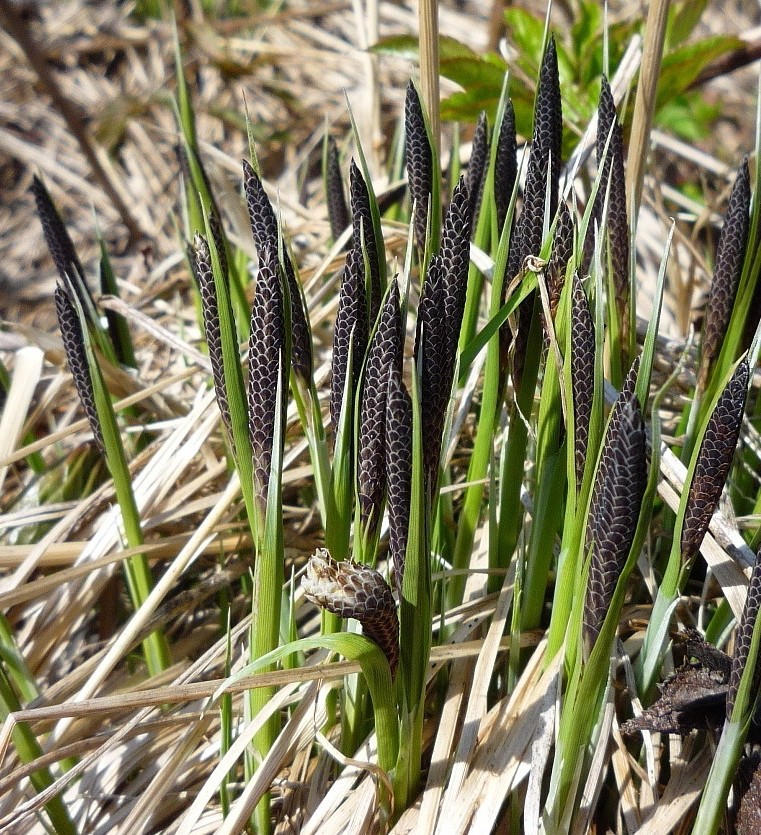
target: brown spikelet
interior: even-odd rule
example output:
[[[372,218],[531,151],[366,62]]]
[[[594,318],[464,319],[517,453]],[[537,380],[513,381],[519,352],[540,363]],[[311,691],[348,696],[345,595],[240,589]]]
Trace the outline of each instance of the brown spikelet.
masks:
[[[726,704],[726,715],[728,722],[732,717],[732,713],[743,673],[747,665],[753,632],[761,604],[761,552],[758,553],[752,572],[742,616],[737,631]],[[756,694],[761,686],[761,657],[756,657],[751,693]]]
[[[306,598],[342,618],[355,618],[362,626],[364,634],[379,646],[387,658],[393,680],[398,665],[399,655],[399,622],[392,591],[385,579],[374,568],[351,561],[336,562],[326,549],[320,549],[310,558],[302,584]]]
[[[428,134],[426,130],[422,107],[418,93],[411,80],[407,87],[405,105],[405,119],[406,163],[410,194],[415,207],[414,214],[414,228],[417,243],[421,250],[425,248],[429,199],[432,193],[433,171],[433,156]]]
[[[86,281],[83,268],[67,230],[43,182],[35,175],[32,182],[31,190],[35,199],[37,213],[41,223],[46,243],[62,281],[69,281],[86,314],[95,307],[89,286]]]
[[[556,315],[565,280],[567,266],[573,254],[574,234],[573,219],[567,205],[563,201],[560,205],[558,218],[555,229],[552,250],[546,272],[548,297],[550,310],[553,320]]]
[[[290,301],[291,353],[294,373],[308,384],[311,382],[313,365],[311,332],[305,311],[303,295],[290,257],[283,244],[282,252],[283,268],[288,286]],[[276,215],[259,177],[250,164],[243,160],[244,188],[253,237],[260,257],[265,244],[273,247],[277,257],[279,235]]]
[[[338,239],[344,231],[351,223],[351,218],[345,196],[337,146],[333,137],[328,136],[327,141],[326,168],[325,174],[326,192],[326,199],[331,230],[331,234],[334,241]]]
[[[589,425],[591,420],[594,391],[595,338],[594,323],[586,295],[578,275],[574,275],[571,303],[571,356],[570,360],[573,397],[574,427],[574,448],[577,488],[580,488],[586,464],[589,433]]]
[[[522,210],[512,234],[506,276],[509,283],[519,273],[527,256],[538,255],[541,249],[545,209],[549,182],[549,204],[547,210],[551,219],[557,210],[562,147],[562,116],[557,59],[554,36],[549,42],[541,65],[534,114],[534,130],[524,190]],[[532,293],[519,307],[517,313],[517,332],[514,345],[513,380],[518,386],[522,377],[525,350],[534,302]]]
[[[412,471],[412,403],[402,381],[401,374],[396,366],[392,364],[389,382],[386,415],[386,440],[385,453],[388,489],[389,533],[389,549],[393,565],[396,590],[401,599],[409,525]]]
[[[750,178],[747,156],[740,166],[730,197],[718,244],[713,278],[707,303],[701,349],[701,362],[697,385],[704,388],[711,368],[719,354],[732,312],[742,270],[748,235],[750,199]]]
[[[472,142],[472,148],[466,176],[466,184],[469,197],[469,215],[472,220],[472,226],[474,231],[480,209],[487,166],[489,161],[489,150],[488,121],[485,111],[482,111],[479,116]]]
[[[494,191],[497,220],[497,228],[500,233],[505,222],[517,175],[517,151],[515,117],[512,101],[508,100],[499,133],[495,155],[494,184]]]
[[[87,358],[83,334],[79,318],[73,303],[64,287],[57,283],[54,293],[58,319],[66,356],[79,397],[84,409],[94,437],[101,453],[105,455],[105,448],[100,421],[96,407],[93,385]]]
[[[232,438],[232,424],[224,374],[223,356],[217,294],[212,269],[209,248],[205,239],[200,235],[195,235],[194,247],[195,274],[200,290],[205,335],[208,348],[217,403],[230,438]]]
[[[584,609],[584,637],[586,649],[591,650],[601,629],[620,575],[632,546],[647,480],[646,445],[645,428],[639,403],[635,395],[622,391],[614,405],[606,433],[591,499],[587,523],[586,542],[592,551]]]
[[[710,418],[698,453],[692,482],[690,486],[681,536],[681,554],[684,561],[690,561],[698,551],[709,525],[712,516],[717,507],[730,469],[741,428],[749,377],[748,362],[742,361],[722,393]]]
[[[465,306],[470,252],[469,243],[471,228],[470,199],[464,177],[461,177],[455,189],[443,221],[441,237],[441,264],[444,282],[445,298],[445,315],[449,329],[450,338],[449,359],[453,363]]]
[[[344,399],[344,392],[350,352],[350,344],[352,344],[352,370],[353,382],[351,388],[351,395],[353,399],[361,372],[361,365],[367,348],[368,330],[368,318],[365,291],[363,258],[354,247],[348,252],[339,294],[338,307],[334,331],[330,404],[330,412],[333,429],[337,432]]]
[[[392,365],[401,366],[403,339],[398,286],[394,280],[381,311],[377,327],[369,346],[361,398],[358,452],[358,490],[361,523],[371,531],[380,524],[384,492],[386,487],[385,468],[385,424],[389,374]]]
[[[363,242],[366,252],[369,271],[369,289],[368,306],[371,324],[375,323],[380,306],[382,295],[379,261],[379,243],[375,237],[368,188],[362,173],[356,163],[352,159],[350,169],[350,192],[354,247],[361,255]]]
[[[283,294],[276,250],[269,241],[261,245],[259,268],[252,307],[249,361],[248,404],[249,433],[252,446],[255,494],[262,504],[266,504],[270,475],[275,429],[277,422],[284,428],[289,363],[286,354],[285,326],[283,306]],[[281,388],[282,407],[278,415],[276,406],[278,384]]]

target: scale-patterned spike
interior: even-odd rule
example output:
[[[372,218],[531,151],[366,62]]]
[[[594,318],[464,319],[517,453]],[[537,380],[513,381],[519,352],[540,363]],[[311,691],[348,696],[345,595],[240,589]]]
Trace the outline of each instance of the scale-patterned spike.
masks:
[[[469,267],[471,220],[469,195],[464,178],[462,176],[455,189],[442,224],[441,247],[441,266],[444,280],[445,300],[444,314],[449,328],[450,341],[449,360],[454,363],[455,356],[465,305]]]
[[[395,586],[400,600],[401,596],[409,528],[412,472],[412,403],[403,383],[399,369],[392,364],[389,383],[386,413],[386,447],[385,451],[388,489],[389,533],[389,549],[393,565]]]
[[[587,297],[578,275],[574,275],[571,302],[571,374],[573,397],[574,425],[574,448],[577,488],[580,488],[584,473],[588,449],[589,427],[591,419],[594,390],[595,338],[594,323]]]
[[[467,191],[469,196],[469,214],[472,221],[472,226],[474,231],[480,209],[486,172],[489,159],[488,119],[484,110],[479,116],[473,138],[471,154],[466,176]]]
[[[233,438],[231,416],[224,374],[223,355],[217,294],[212,269],[209,247],[202,235],[196,234],[194,244],[195,273],[200,292],[205,335],[212,369],[212,375],[218,406],[229,437]]]
[[[347,227],[351,225],[351,218],[344,191],[343,179],[341,174],[338,150],[335,140],[329,136],[327,140],[326,177],[326,197],[331,233],[334,241],[338,239]]]
[[[690,486],[681,538],[681,554],[684,561],[690,561],[697,553],[710,523],[711,518],[718,505],[733,459],[741,428],[749,378],[748,362],[742,361],[722,393],[710,418],[698,453],[692,482]]]
[[[497,148],[495,154],[494,187],[497,221],[497,229],[501,232],[505,222],[517,175],[517,146],[514,108],[511,100],[508,100],[497,142]]]
[[[732,713],[743,673],[747,664],[753,632],[761,604],[761,552],[759,552],[752,572],[742,616],[737,632],[726,704],[726,713],[727,721],[731,720]],[[751,693],[758,693],[761,683],[761,656],[756,659]]]
[[[313,365],[311,332],[304,307],[303,295],[291,260],[284,244],[282,255],[285,277],[289,288],[291,331],[291,353],[294,372],[308,384],[311,382]],[[260,259],[264,245],[273,246],[277,256],[278,246],[278,225],[276,215],[259,177],[251,165],[245,159],[243,163],[244,181],[244,188],[253,237]]]
[[[405,108],[405,129],[408,183],[411,197],[415,205],[414,220],[414,228],[417,243],[421,250],[425,248],[429,198],[432,192],[433,174],[433,155],[425,125],[422,107],[418,93],[413,84],[409,82],[406,93]]]
[[[645,428],[639,403],[635,395],[622,391],[614,405],[604,442],[591,499],[587,523],[586,542],[592,551],[584,609],[584,637],[586,647],[591,650],[603,625],[616,585],[633,543],[647,480],[646,445]]]
[[[379,261],[379,246],[375,236],[368,187],[362,173],[353,159],[350,168],[350,190],[354,248],[361,253],[363,239],[367,256],[369,271],[369,283],[370,291],[368,299],[370,322],[374,324],[380,307],[382,296]]]
[[[549,305],[552,317],[555,317],[564,285],[567,267],[573,255],[574,235],[573,219],[567,204],[563,202],[559,208],[559,213],[554,235],[553,246],[546,273]]]
[[[337,432],[344,399],[344,391],[349,359],[350,344],[353,344],[352,357],[352,372],[353,380],[351,388],[352,398],[355,394],[361,371],[361,365],[367,348],[368,332],[368,319],[364,279],[364,266],[361,254],[354,248],[347,253],[346,263],[341,284],[334,332],[330,405],[330,412],[333,429]]]
[[[740,166],[730,197],[717,249],[714,273],[706,308],[705,321],[701,347],[701,365],[699,373],[699,385],[704,388],[711,368],[719,354],[729,324],[742,271],[742,267],[748,238],[750,197],[750,177],[747,156]]]
[[[385,466],[385,425],[388,382],[391,366],[401,367],[403,338],[398,286],[395,279],[381,311],[377,327],[368,351],[360,408],[360,423],[358,447],[358,489],[361,521],[364,526],[378,526],[380,522],[384,492],[386,487]]]
[[[78,394],[97,444],[102,454],[106,452],[100,420],[96,409],[94,392],[81,325],[74,306],[66,290],[58,283],[54,292],[58,320],[66,356]]]
[[[355,618],[362,626],[364,634],[379,646],[387,658],[393,679],[396,673],[399,657],[399,624],[396,606],[391,589],[380,573],[371,567],[352,561],[335,561],[326,549],[319,549],[310,559],[301,584],[306,597],[319,606],[343,618]]]
[[[268,241],[261,245],[259,266],[251,316],[251,326],[248,395],[249,432],[253,456],[255,494],[260,502],[266,504],[270,475],[275,429],[277,420],[284,427],[287,398],[289,359],[286,355],[285,326],[283,304],[283,293],[276,249]],[[282,409],[278,416],[276,405],[278,383],[281,387]]]

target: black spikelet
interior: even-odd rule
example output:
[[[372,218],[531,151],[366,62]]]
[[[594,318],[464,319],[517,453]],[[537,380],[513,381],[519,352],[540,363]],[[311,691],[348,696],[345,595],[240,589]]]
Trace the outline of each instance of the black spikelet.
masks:
[[[717,249],[715,268],[707,305],[701,349],[701,363],[698,380],[699,387],[704,387],[711,368],[719,354],[731,316],[742,270],[748,236],[750,199],[750,178],[747,156],[740,166],[730,197]]]
[[[369,285],[370,291],[368,303],[371,324],[375,323],[380,306],[382,294],[379,261],[379,244],[375,237],[368,187],[362,173],[353,159],[350,168],[350,192],[354,247],[361,255],[363,240],[367,257],[369,269]]]
[[[360,407],[360,424],[358,448],[358,488],[361,524],[368,530],[373,530],[380,524],[384,492],[386,487],[385,464],[385,427],[388,383],[392,365],[401,368],[403,338],[398,286],[395,279],[380,313],[377,327],[369,346]]]
[[[325,173],[326,189],[326,199],[331,232],[334,241],[338,239],[344,231],[351,223],[351,218],[345,197],[343,181],[341,174],[338,151],[335,140],[329,136],[327,142],[326,169]]]
[[[353,401],[361,371],[361,365],[367,348],[368,330],[368,321],[364,277],[364,266],[361,254],[354,248],[348,252],[340,289],[333,344],[330,412],[333,429],[337,432],[341,413],[344,403],[344,392],[349,361],[350,345],[353,332],[352,368],[353,382],[351,388],[351,396]]]
[[[587,650],[591,650],[603,624],[619,577],[633,543],[647,480],[646,445],[645,427],[636,395],[622,391],[614,405],[604,442],[589,509],[586,536],[587,547],[591,546],[592,551],[584,610],[584,637]]]
[[[425,124],[422,106],[416,89],[410,80],[406,90],[405,113],[406,164],[410,194],[415,206],[414,225],[416,240],[421,250],[425,248],[428,208],[429,200],[432,192],[433,172],[433,154]]]
[[[500,233],[504,225],[515,184],[517,173],[517,148],[514,107],[511,100],[508,100],[506,108],[500,128],[495,156],[494,187],[497,221],[497,227]]]
[[[212,269],[209,248],[203,236],[196,234],[194,244],[195,275],[200,289],[205,336],[208,348],[216,397],[219,409],[230,438],[232,439],[232,424],[224,372],[223,355],[217,294]]]
[[[744,360],[739,365],[722,393],[710,418],[697,457],[693,478],[690,486],[681,536],[681,554],[684,561],[692,559],[699,549],[713,514],[717,507],[728,475],[741,429],[749,378],[749,366]]]
[[[443,221],[441,239],[441,265],[444,281],[445,317],[449,327],[449,358],[453,363],[465,306],[469,264],[471,221],[469,193],[463,176],[461,177],[455,189]]]
[[[578,275],[574,275],[571,303],[571,371],[574,419],[574,450],[577,488],[580,488],[586,464],[589,433],[589,425],[591,420],[594,390],[595,337],[594,322],[586,295]]]
[[[284,429],[287,399],[289,359],[286,355],[285,325],[283,305],[283,293],[276,249],[269,241],[261,244],[260,261],[252,307],[249,368],[248,403],[249,433],[252,446],[255,494],[259,502],[265,507],[268,493],[275,429],[277,422]],[[281,386],[281,411],[277,412],[277,385]],[[282,440],[284,432],[279,434]]]
[[[567,267],[573,254],[574,234],[573,220],[570,211],[565,203],[561,203],[555,230],[552,250],[546,272],[548,297],[551,316],[555,317],[564,285]]]
[[[311,332],[305,310],[303,296],[300,285],[296,277],[293,264],[284,244],[282,250],[283,268],[288,286],[290,301],[291,351],[294,372],[308,384],[311,382],[313,365]],[[276,215],[259,177],[251,165],[243,160],[244,188],[254,242],[260,258],[265,244],[273,247],[276,255],[278,251],[278,225]]]
[[[489,148],[488,121],[485,111],[482,111],[478,119],[472,142],[472,148],[466,176],[466,184],[469,197],[469,214],[472,221],[472,226],[474,231],[480,209],[487,166],[489,161]]]
[[[67,292],[61,285],[57,284],[54,293],[58,319],[66,356],[79,397],[85,412],[95,440],[102,454],[106,455],[102,430],[95,403],[94,390],[87,357],[81,324],[74,305]]]
[[[732,713],[743,673],[747,665],[753,632],[761,603],[761,553],[756,555],[756,561],[752,572],[742,616],[738,627],[726,704],[726,714],[727,720],[731,720]],[[757,694],[761,685],[761,652],[755,661],[751,694]]]
[[[409,526],[412,470],[412,403],[402,381],[401,374],[396,365],[392,363],[389,381],[386,415],[386,445],[385,450],[388,492],[389,530],[389,549],[393,565],[395,584],[398,594],[401,598]]]

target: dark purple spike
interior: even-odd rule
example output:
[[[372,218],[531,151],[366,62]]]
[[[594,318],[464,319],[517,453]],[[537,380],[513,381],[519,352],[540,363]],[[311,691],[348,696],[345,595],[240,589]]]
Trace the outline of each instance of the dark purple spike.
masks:
[[[407,87],[405,105],[405,130],[408,183],[411,197],[415,205],[414,216],[414,226],[417,244],[421,250],[425,248],[429,198],[432,192],[433,174],[433,154],[426,127],[421,103],[416,89],[410,80]]]
[[[313,363],[311,332],[305,310],[303,295],[290,257],[283,242],[282,253],[284,274],[288,285],[290,301],[291,333],[291,350],[293,370],[307,384],[311,384]],[[254,241],[261,259],[263,246],[267,244],[274,248],[277,257],[278,247],[278,225],[276,215],[259,177],[250,164],[244,160],[243,165],[245,194]]]
[[[740,279],[748,239],[750,196],[750,177],[747,157],[745,157],[739,169],[730,197],[718,244],[713,278],[707,304],[701,350],[701,365],[699,375],[699,385],[704,388],[711,368],[719,354],[729,324]]]
[[[473,138],[471,154],[466,175],[466,182],[469,199],[469,215],[472,221],[472,231],[474,231],[480,209],[486,172],[489,160],[489,148],[488,121],[485,111],[482,111],[479,116]]]
[[[556,315],[565,280],[567,267],[573,255],[574,235],[573,217],[565,202],[560,204],[559,214],[554,233],[553,246],[546,272],[547,280],[547,288],[550,311],[553,319]]]
[[[334,432],[338,431],[340,416],[344,401],[344,392],[349,360],[350,344],[353,344],[352,357],[353,383],[351,389],[351,396],[353,401],[360,375],[362,362],[367,348],[368,330],[368,320],[364,276],[364,264],[361,254],[354,248],[347,253],[346,263],[340,289],[333,344],[330,408],[331,420]]]
[[[646,443],[645,428],[639,403],[635,395],[622,391],[614,404],[604,441],[589,508],[585,541],[592,551],[584,609],[584,641],[588,651],[593,647],[601,629],[620,575],[626,561],[634,539],[647,480]]]
[[[351,223],[351,216],[346,201],[341,173],[337,146],[334,139],[329,136],[327,140],[326,170],[325,174],[326,184],[326,198],[332,237],[334,241],[338,239],[344,231]]]
[[[469,192],[462,176],[455,189],[443,221],[441,239],[441,265],[444,282],[444,313],[449,329],[450,346],[449,351],[449,360],[454,363],[465,304],[469,269],[471,220]]]
[[[589,427],[591,420],[594,390],[595,342],[594,322],[586,295],[578,275],[574,275],[571,302],[571,374],[573,397],[574,425],[574,445],[577,488],[580,488],[584,473],[588,450]]]
[[[741,429],[749,378],[748,362],[742,361],[722,393],[710,418],[697,457],[692,482],[690,486],[681,536],[681,552],[683,561],[689,561],[697,554],[709,525],[712,516],[717,507],[731,466]]]
[[[382,295],[379,260],[379,244],[375,237],[368,187],[362,174],[356,163],[352,159],[350,169],[350,188],[354,246],[361,254],[363,241],[367,257],[369,270],[369,311],[371,324],[375,323],[380,306]]]
[[[232,424],[224,372],[223,355],[217,294],[212,270],[210,252],[207,242],[202,236],[197,234],[194,243],[194,254],[195,274],[200,290],[205,335],[208,348],[216,397],[223,421],[232,440]]]
[[[500,128],[495,156],[494,185],[494,191],[497,219],[497,230],[501,233],[508,211],[517,175],[517,148],[514,107],[511,100],[508,100],[506,108]]]
[[[362,390],[358,450],[358,489],[361,523],[368,530],[373,530],[380,524],[384,492],[386,487],[385,464],[385,424],[389,374],[393,365],[401,367],[403,336],[398,287],[395,279],[381,311],[376,329],[369,346]]]
[[[96,442],[102,454],[106,454],[101,425],[96,406],[94,392],[81,324],[74,305],[67,292],[61,285],[57,284],[54,292],[57,314],[65,352],[76,388]]]
[[[732,664],[726,706],[726,720],[731,721],[734,706],[743,673],[747,665],[753,633],[761,604],[761,552],[758,553],[752,572],[745,604],[736,637],[735,648]],[[761,652],[756,659],[751,690],[751,694],[757,694],[761,685]]]
[[[403,383],[399,369],[392,363],[389,379],[386,413],[386,435],[385,454],[388,490],[389,532],[389,549],[393,565],[395,585],[401,599],[409,526],[412,472],[412,403]]]
[[[249,366],[248,405],[249,431],[253,456],[255,494],[260,502],[266,505],[269,484],[275,429],[278,421],[284,430],[287,399],[287,389],[289,364],[286,349],[283,293],[276,249],[270,242],[264,242],[261,247],[255,294],[252,306]],[[278,384],[281,388],[282,409],[278,415],[276,403]],[[279,434],[282,440],[284,432]]]

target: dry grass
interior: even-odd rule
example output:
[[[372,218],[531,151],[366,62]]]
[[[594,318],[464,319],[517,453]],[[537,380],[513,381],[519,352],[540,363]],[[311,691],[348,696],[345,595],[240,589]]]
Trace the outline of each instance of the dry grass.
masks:
[[[32,35],[49,60],[63,95],[76,104],[85,130],[97,140],[104,168],[143,237],[133,240],[16,42],[0,31],[0,287],[3,293],[0,351],[19,380],[7,400],[0,427],[0,605],[41,693],[0,730],[0,832],[43,832],[33,813],[43,798],[31,792],[10,739],[14,721],[27,721],[42,741],[45,763],[76,757],[73,768],[57,775],[80,833],[239,832],[260,793],[271,783],[279,833],[372,832],[380,774],[372,765],[373,737],[335,780],[335,761],[342,758],[321,735],[329,690],[356,666],[346,662],[315,668],[322,654],[300,668],[238,681],[232,691],[241,747],[267,717],[245,724],[241,694],[254,683],[278,688],[271,710],[290,709],[284,732],[251,783],[236,786],[233,813],[223,822],[219,800],[220,718],[210,700],[224,675],[227,637],[219,620],[222,595],[230,598],[233,662],[244,659],[250,602],[239,581],[249,571],[251,542],[239,523],[241,500],[236,479],[227,472],[219,419],[175,225],[180,200],[174,117],[165,93],[174,89],[172,31],[164,22],[137,23],[114,4],[73,2],[40,5],[29,21]],[[239,187],[239,160],[248,153],[239,114],[249,107],[266,186],[279,200],[300,266],[315,336],[317,380],[324,392],[338,291],[333,274],[341,259],[332,250],[319,170],[325,119],[340,142],[348,134],[345,89],[356,115],[379,193],[386,187],[382,165],[411,70],[403,60],[372,60],[359,48],[377,33],[360,27],[350,2],[296,0],[280,13],[206,27],[193,14],[181,22],[187,76],[193,80],[199,137],[232,238],[253,251]],[[478,534],[463,606],[450,613],[451,646],[434,648],[430,676],[449,663],[448,689],[426,729],[429,755],[423,797],[396,824],[395,833],[515,832],[502,804],[511,791],[525,792],[527,810],[541,807],[531,772],[549,756],[558,668],[543,669],[543,635],[529,632],[522,642],[536,648],[512,695],[492,704],[485,691],[491,672],[504,659],[514,578],[507,575],[498,595],[487,595],[487,536]],[[159,581],[146,604],[130,618],[117,568],[132,554],[123,548],[109,480],[85,499],[43,490],[22,459],[38,449],[57,487],[64,468],[96,466],[54,323],[54,275],[28,188],[34,173],[41,173],[67,224],[88,275],[97,274],[92,209],[113,255],[123,300],[108,302],[126,315],[138,350],[138,374],[114,373],[108,381],[121,409],[136,406],[148,443],[130,464],[151,560]],[[693,293],[707,280],[700,230],[708,223],[736,164],[735,147],[751,148],[751,94],[735,82],[717,141],[701,147],[701,156],[667,136],[655,136],[660,159],[645,178],[640,252],[643,287],[655,275],[676,198],[669,185],[681,176],[709,183],[705,207],[684,205],[676,236],[668,334],[678,342],[662,345],[663,378],[672,368],[688,326]],[[693,760],[687,744],[672,762],[668,792],[661,794],[658,751],[647,750],[645,772],[622,743],[612,702],[607,731],[627,831],[663,832],[683,821],[710,764],[704,754]],[[310,498],[311,480],[305,445],[294,430],[285,451],[286,576],[321,544]],[[749,553],[732,519],[716,516],[703,553],[737,616],[742,608]],[[481,49],[487,42],[490,3],[444,4],[439,29]],[[162,676],[148,680],[134,650],[158,624],[171,639],[174,666]],[[416,31],[415,4],[380,3],[380,34]],[[685,469],[667,452],[660,493],[675,510]],[[296,584],[297,617],[302,635],[316,631],[318,619]],[[626,646],[634,647],[643,635],[638,611],[626,611]],[[606,774],[601,766],[586,777],[590,817]],[[384,227],[389,250],[403,256],[407,230]],[[718,79],[706,95],[726,95],[726,79]],[[733,106],[745,108],[731,133]],[[750,23],[743,7],[730,12]]]

